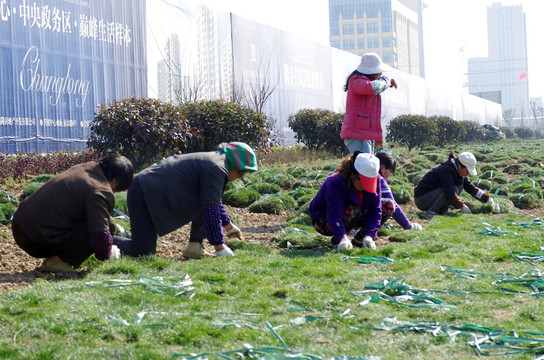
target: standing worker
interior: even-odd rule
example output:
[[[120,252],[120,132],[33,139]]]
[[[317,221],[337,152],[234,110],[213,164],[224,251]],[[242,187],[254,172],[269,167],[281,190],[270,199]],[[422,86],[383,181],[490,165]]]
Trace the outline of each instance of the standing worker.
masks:
[[[426,211],[428,215],[442,215],[448,211],[450,207],[458,209],[463,213],[471,214],[471,210],[462,200],[459,196],[463,189],[480,202],[491,204],[493,212],[497,212],[497,208],[495,203],[488,193],[478,188],[468,179],[468,175],[477,175],[476,165],[477,161],[474,155],[469,152],[463,152],[456,157],[450,152],[448,159],[432,169],[424,175],[417,185],[414,191],[414,200],[417,207],[422,211]]]
[[[93,161],[83,164],[76,165],[51,179],[20,204],[13,217],[12,228],[15,242],[32,257],[46,258],[40,269],[45,271],[75,273],[75,269],[93,253],[98,260],[118,259],[120,255],[119,249],[112,244],[113,238],[110,232],[110,215],[115,205],[114,192],[127,190],[133,179],[134,168],[130,160],[122,156],[112,156],[103,159],[99,162]]]
[[[257,171],[257,160],[254,152],[247,144],[238,142],[220,144],[216,152],[204,152],[175,155],[167,158],[146,168],[137,175],[128,191],[127,202],[131,225],[132,239],[115,237],[114,242],[124,254],[132,256],[155,255],[158,236],[163,236],[191,222],[189,243],[182,256],[186,258],[200,258],[211,255],[202,246],[203,239],[207,238],[210,244],[214,246],[216,256],[233,256],[233,252],[226,244],[225,236],[235,235],[241,237],[240,229],[232,223],[221,201],[227,183],[243,177],[247,172]]]
[[[383,143],[383,138],[381,124],[381,93],[391,87],[397,88],[397,84],[395,80],[382,75],[382,73],[391,69],[388,65],[384,64],[378,54],[374,53],[367,53],[362,56],[361,62],[355,71],[348,76],[344,89],[347,93],[346,109],[340,135],[351,154],[357,151],[374,154],[375,142],[380,147]]]

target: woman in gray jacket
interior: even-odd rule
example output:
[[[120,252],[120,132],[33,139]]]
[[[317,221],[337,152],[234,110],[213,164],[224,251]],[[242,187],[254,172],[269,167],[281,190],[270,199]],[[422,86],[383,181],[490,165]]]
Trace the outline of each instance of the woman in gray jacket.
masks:
[[[127,193],[127,203],[131,223],[132,239],[115,237],[114,242],[124,254],[132,256],[155,255],[158,236],[163,236],[191,222],[189,243],[182,255],[186,258],[199,258],[211,255],[202,248],[202,239],[207,238],[210,244],[214,246],[217,256],[233,256],[233,252],[225,243],[225,235],[237,234],[241,236],[240,229],[232,223],[221,201],[227,183],[243,177],[246,172],[257,171],[257,163],[254,151],[246,143],[235,142],[219,144],[217,152],[204,152],[174,155],[148,167],[137,175]]]

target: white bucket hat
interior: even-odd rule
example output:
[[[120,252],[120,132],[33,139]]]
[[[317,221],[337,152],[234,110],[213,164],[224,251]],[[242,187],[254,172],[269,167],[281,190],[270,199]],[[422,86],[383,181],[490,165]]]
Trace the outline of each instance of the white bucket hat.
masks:
[[[465,166],[471,175],[476,176],[477,172],[476,167],[477,161],[475,157],[472,153],[468,152],[462,152],[458,157],[459,162],[464,166]]]
[[[391,70],[392,68],[386,64],[382,62],[380,56],[376,53],[367,53],[361,56],[361,62],[356,70],[361,73],[367,75],[376,74]]]

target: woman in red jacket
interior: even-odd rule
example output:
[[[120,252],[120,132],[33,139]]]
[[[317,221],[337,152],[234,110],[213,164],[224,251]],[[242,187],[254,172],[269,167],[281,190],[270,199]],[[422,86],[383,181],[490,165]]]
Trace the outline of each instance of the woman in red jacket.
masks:
[[[357,151],[374,154],[375,141],[379,146],[383,143],[381,123],[381,93],[391,87],[397,88],[397,84],[394,79],[390,79],[386,76],[382,76],[382,72],[392,69],[382,62],[378,54],[374,53],[367,53],[362,56],[361,62],[355,71],[351,73],[347,79],[344,89],[347,93],[346,110],[343,123],[341,130],[341,138],[351,153]]]

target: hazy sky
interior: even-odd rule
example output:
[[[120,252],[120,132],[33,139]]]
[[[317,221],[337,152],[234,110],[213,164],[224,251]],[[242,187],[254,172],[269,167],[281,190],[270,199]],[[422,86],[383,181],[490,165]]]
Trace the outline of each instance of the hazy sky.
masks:
[[[541,39],[544,34],[544,0],[424,0],[428,6],[424,11],[424,32],[426,76],[428,80],[435,82],[439,81],[449,86],[462,86],[467,71],[466,62],[469,57],[487,57],[487,6],[497,2],[507,5],[522,5],[526,15],[528,44],[528,72],[530,97],[544,97],[544,46]],[[204,2],[221,9],[227,10],[258,22],[273,26],[323,44],[329,44],[328,0],[204,0]]]

